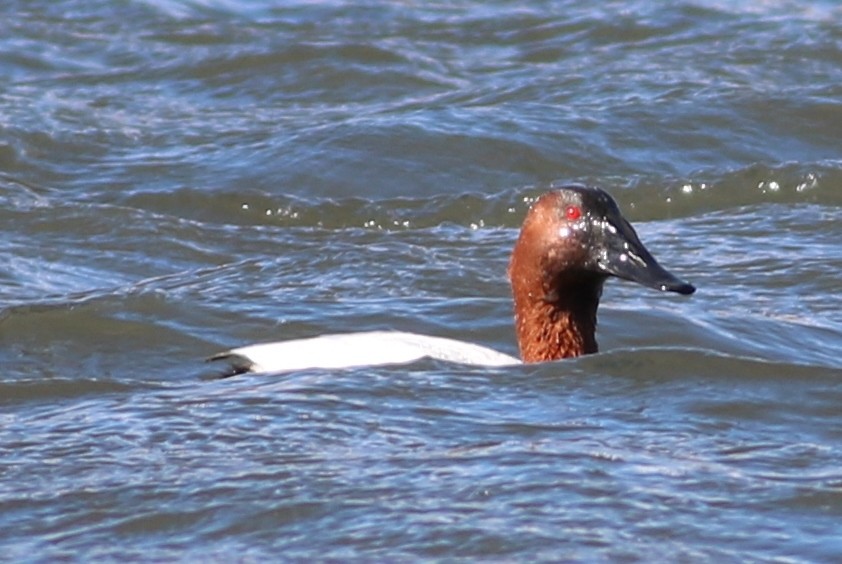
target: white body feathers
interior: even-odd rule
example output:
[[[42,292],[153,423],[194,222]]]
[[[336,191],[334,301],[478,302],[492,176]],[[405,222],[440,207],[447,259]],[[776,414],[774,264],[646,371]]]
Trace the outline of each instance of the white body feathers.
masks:
[[[224,360],[229,362],[236,373],[249,372],[268,372],[275,373],[317,368],[330,369],[410,363],[424,358],[436,359],[460,364],[480,366],[499,366],[521,364],[519,359],[482,346],[451,339],[396,331],[373,331],[356,333],[323,335],[318,337],[246,346],[230,350],[213,356],[210,360]]]

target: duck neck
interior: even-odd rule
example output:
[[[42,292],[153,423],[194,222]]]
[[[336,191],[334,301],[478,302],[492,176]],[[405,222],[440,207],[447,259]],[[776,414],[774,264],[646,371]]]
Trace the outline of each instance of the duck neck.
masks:
[[[604,278],[587,276],[586,279],[548,281],[516,279],[512,280],[515,310],[515,327],[522,360],[528,363],[541,362],[595,353],[598,349],[595,334],[598,306]]]

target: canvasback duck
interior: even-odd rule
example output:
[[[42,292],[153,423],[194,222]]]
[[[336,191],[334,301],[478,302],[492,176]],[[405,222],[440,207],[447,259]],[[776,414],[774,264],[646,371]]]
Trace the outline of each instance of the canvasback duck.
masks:
[[[694,286],[679,279],[659,265],[642,243],[609,194],[599,188],[576,185],[568,185],[544,194],[535,201],[528,211],[512,254],[508,270],[514,302],[515,331],[522,361],[528,363],[542,362],[594,353],[598,350],[595,335],[598,305],[604,282],[611,275],[660,290],[689,295],[695,291]],[[521,360],[485,347],[452,339],[392,331],[374,331],[357,333],[329,335],[242,347],[219,353],[208,360],[227,360],[231,375],[247,372],[284,372],[313,368],[340,368],[405,363],[427,358],[472,365],[493,366],[519,364]]]

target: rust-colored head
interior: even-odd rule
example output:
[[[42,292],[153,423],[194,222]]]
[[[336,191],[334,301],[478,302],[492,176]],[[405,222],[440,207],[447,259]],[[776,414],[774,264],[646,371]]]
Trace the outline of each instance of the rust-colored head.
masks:
[[[515,307],[515,326],[522,358],[526,362],[539,362],[597,352],[595,334],[597,309],[604,281],[609,276],[616,276],[664,291],[691,294],[696,290],[693,286],[680,280],[660,266],[643,245],[632,227],[621,214],[615,201],[601,189],[572,184],[542,195],[532,206],[527,214],[512,254],[509,269]]]

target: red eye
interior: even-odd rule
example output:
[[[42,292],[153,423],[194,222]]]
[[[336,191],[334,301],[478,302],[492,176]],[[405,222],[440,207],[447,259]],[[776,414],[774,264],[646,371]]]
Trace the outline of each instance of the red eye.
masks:
[[[573,221],[580,219],[581,215],[581,211],[579,207],[574,205],[568,205],[565,211],[565,215],[568,220]]]

